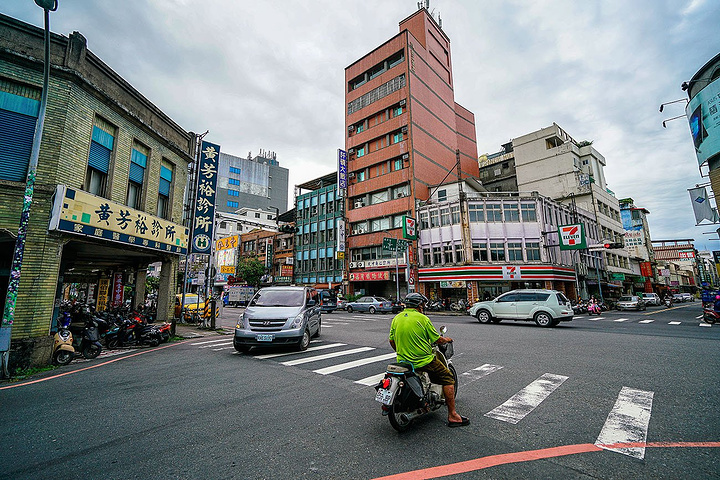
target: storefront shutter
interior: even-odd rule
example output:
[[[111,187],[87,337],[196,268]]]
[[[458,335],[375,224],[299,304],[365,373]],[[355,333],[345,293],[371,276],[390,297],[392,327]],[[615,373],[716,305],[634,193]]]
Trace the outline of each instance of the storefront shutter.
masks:
[[[36,118],[7,110],[0,109],[0,179],[25,183],[32,146],[36,122]]]

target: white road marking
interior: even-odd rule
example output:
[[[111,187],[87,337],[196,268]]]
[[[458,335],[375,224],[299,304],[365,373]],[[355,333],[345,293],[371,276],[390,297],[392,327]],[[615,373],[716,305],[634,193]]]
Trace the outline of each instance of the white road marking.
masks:
[[[208,341],[192,343],[190,345],[194,346],[221,342],[227,341],[227,338],[223,338],[221,339]]]
[[[350,323],[346,322],[341,322],[333,320],[329,321],[332,322],[332,325],[347,325]],[[325,320],[323,323],[323,327],[326,326],[328,326],[328,320]]]
[[[570,377],[546,373],[517,393],[506,402],[485,414],[485,416],[513,424],[518,423],[538,406],[556,389]]]
[[[679,325],[683,322],[676,321],[672,321],[674,322],[670,322],[667,324],[672,325]]]
[[[647,319],[645,320],[639,321],[639,323],[644,324],[650,323],[654,322],[654,319]]]
[[[396,353],[392,353],[366,358],[331,366],[316,370],[314,372],[322,375],[326,375],[368,364],[387,360],[396,357]]]
[[[699,316],[694,317],[697,319],[702,319],[704,315],[701,315]]]
[[[354,383],[368,386],[372,386],[376,385],[379,381],[383,379],[385,375],[385,373],[381,373],[381,374],[374,375],[360,380],[355,381]]]
[[[222,348],[213,348],[213,351],[219,351],[229,349],[235,348],[233,347],[224,347]]]
[[[621,318],[614,320],[614,322],[624,322],[628,320],[628,318]]]
[[[372,347],[360,347],[354,349],[335,352],[327,354],[304,358],[290,361],[286,362],[282,362],[282,365],[291,366],[298,365],[331,358],[363,352],[375,349]]]
[[[710,327],[713,325],[706,323],[700,323],[699,326],[704,327]]]
[[[462,373],[460,378],[463,380],[463,385],[468,384],[503,368],[502,366],[493,365],[489,364],[485,364],[470,371]]]
[[[214,343],[210,345],[204,345],[197,347],[200,348],[206,348],[231,345],[234,343],[231,340],[230,342],[222,343]]]
[[[253,358],[260,359],[266,359],[278,357],[298,354],[300,352],[294,351],[292,352],[279,353],[271,354],[267,354],[254,356]],[[304,351],[309,352],[342,346],[347,345],[343,343],[332,343],[334,344],[329,344],[312,347],[310,347]]]
[[[617,400],[604,425],[595,443],[598,447],[640,459],[644,459],[645,447],[629,447],[613,448],[612,444],[624,443],[645,442],[651,414],[653,397],[653,392],[634,389],[627,387],[623,387],[618,396]]]

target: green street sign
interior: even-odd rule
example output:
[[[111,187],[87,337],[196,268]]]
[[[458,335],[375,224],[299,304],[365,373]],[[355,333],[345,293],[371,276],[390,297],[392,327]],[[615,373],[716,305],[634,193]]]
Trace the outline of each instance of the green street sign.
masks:
[[[390,251],[405,251],[408,245],[408,241],[401,239],[397,239],[389,237],[384,237],[382,244],[382,249]]]

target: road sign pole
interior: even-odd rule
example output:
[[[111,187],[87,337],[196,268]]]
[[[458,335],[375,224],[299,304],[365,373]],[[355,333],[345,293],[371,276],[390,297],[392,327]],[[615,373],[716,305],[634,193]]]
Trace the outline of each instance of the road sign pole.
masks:
[[[399,290],[399,251],[396,247],[395,252],[395,259],[396,281],[396,301],[400,301]]]

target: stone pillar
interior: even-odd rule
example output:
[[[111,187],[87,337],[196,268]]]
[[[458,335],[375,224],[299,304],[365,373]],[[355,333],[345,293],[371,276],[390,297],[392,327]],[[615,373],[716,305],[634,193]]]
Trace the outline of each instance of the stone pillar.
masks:
[[[135,289],[134,308],[138,309],[144,306],[145,300],[146,287],[147,269],[147,265],[142,265],[137,268],[135,275]]]
[[[173,316],[175,287],[176,273],[179,261],[177,256],[163,258],[160,272],[157,303],[157,322],[167,322],[171,320]]]

